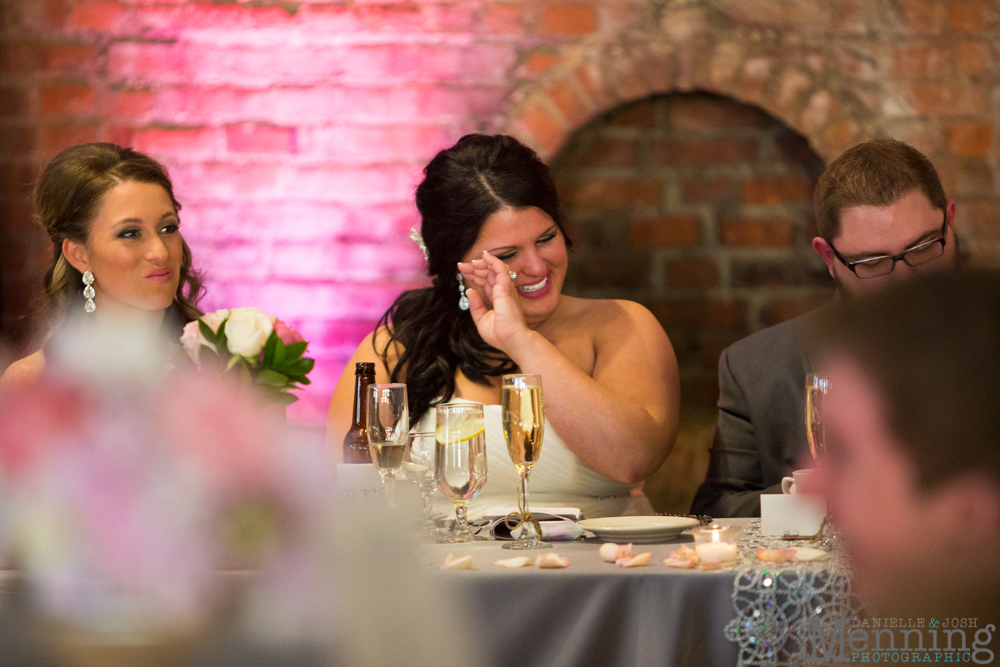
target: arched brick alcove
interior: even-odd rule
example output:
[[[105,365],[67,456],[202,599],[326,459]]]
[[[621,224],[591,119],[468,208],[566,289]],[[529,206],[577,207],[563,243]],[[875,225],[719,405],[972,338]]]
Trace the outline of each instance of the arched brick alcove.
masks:
[[[665,327],[677,354],[682,384],[682,429],[674,452],[665,468],[648,484],[647,491],[661,510],[684,511],[704,471],[706,452],[715,420],[718,356],[724,347],[754,331],[812,308],[831,297],[832,286],[824,265],[809,244],[815,233],[812,212],[813,187],[824,165],[802,136],[759,108],[722,96],[705,93],[670,93],[623,104],[597,117],[576,131],[550,162],[575,247],[564,291],[577,296],[627,299],[647,305]]]

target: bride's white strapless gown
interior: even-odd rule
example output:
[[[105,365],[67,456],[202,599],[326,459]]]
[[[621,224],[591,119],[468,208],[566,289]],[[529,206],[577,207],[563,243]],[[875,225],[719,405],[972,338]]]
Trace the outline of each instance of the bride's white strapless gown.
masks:
[[[587,467],[568,447],[546,419],[540,457],[532,468],[529,480],[529,501],[531,507],[544,506],[579,507],[586,518],[628,515],[652,514],[653,508],[642,494],[632,495],[642,484],[628,484],[610,480]],[[500,405],[484,405],[484,413],[486,430],[487,481],[477,497],[469,503],[469,518],[479,518],[490,506],[516,506],[520,481],[519,474],[509,455],[503,433]],[[432,406],[410,432],[435,432],[436,413]],[[440,494],[435,493],[435,510],[451,512],[451,502]],[[457,399],[451,402],[468,402]]]

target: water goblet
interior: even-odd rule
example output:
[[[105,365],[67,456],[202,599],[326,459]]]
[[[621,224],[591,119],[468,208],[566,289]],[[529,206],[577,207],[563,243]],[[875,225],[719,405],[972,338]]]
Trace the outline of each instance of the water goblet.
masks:
[[[439,404],[436,409],[436,459],[435,463],[439,490],[455,505],[456,517],[454,529],[451,535],[442,541],[448,542],[467,542],[484,539],[474,535],[469,527],[467,515],[468,504],[479,492],[487,480],[487,472],[484,411],[481,403]]]

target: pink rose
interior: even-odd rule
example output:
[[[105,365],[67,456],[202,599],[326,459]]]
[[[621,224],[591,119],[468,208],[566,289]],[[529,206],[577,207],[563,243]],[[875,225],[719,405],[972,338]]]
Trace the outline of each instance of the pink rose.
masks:
[[[305,342],[304,337],[295,329],[289,326],[280,319],[274,319],[274,329],[281,340],[286,346],[297,342]]]

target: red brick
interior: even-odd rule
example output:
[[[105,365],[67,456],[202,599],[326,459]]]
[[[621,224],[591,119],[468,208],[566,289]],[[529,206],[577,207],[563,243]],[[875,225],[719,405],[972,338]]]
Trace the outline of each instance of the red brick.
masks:
[[[701,245],[701,226],[700,219],[696,216],[675,215],[651,220],[633,220],[629,227],[629,243],[635,247],[691,247]]]
[[[545,153],[552,154],[559,148],[562,143],[566,133],[565,129],[560,122],[555,119],[548,110],[539,103],[534,103],[526,108],[521,114],[520,122],[537,142]]]
[[[733,261],[730,266],[732,287],[751,288],[817,286],[825,288],[832,284],[825,266],[811,264],[802,259],[787,261],[765,261],[758,259]]]
[[[805,296],[772,300],[765,305],[761,312],[761,321],[766,326],[772,326],[788,320],[816,309],[829,301],[833,294],[827,293],[818,293]]]
[[[0,44],[0,62],[4,62],[4,70],[11,73],[42,72],[50,74],[70,74],[87,73],[95,70],[98,53],[95,47],[75,44],[39,46],[24,44]]]
[[[632,139],[605,137],[597,141],[592,142],[584,146],[572,155],[572,164],[576,167],[631,167],[636,165],[638,149],[636,141]]]
[[[549,53],[535,52],[529,56],[525,64],[527,71],[531,73],[537,73],[549,69],[559,63],[562,59],[558,55]]]
[[[673,129],[694,131],[727,128],[741,128],[764,127],[772,123],[770,117],[759,108],[744,104],[725,98],[702,95],[684,96],[675,97],[669,101],[667,108],[668,125]]]
[[[719,164],[737,164],[756,161],[758,153],[758,140],[754,138],[735,138],[729,139],[680,140],[654,140],[650,147],[650,155],[654,164],[678,165]]]
[[[942,2],[935,0],[900,0],[898,5],[899,11],[900,26],[905,34],[940,34],[946,25],[946,15],[947,9]]]
[[[25,88],[4,87],[0,89],[0,117],[10,118],[23,116],[27,114],[29,103],[28,92]]]
[[[34,127],[4,126],[0,132],[0,155],[8,156],[21,155],[27,155],[33,152],[36,146],[36,135]]]
[[[878,18],[877,11],[878,6],[867,0],[835,0],[831,3],[832,7],[831,26],[835,32],[859,35],[866,33]]]
[[[682,180],[682,197],[685,202],[692,203],[699,203],[720,202],[734,199],[739,195],[735,182],[726,177],[712,177],[710,178],[690,178]]]
[[[746,180],[743,184],[743,201],[748,204],[774,205],[790,202],[811,202],[813,197],[814,184],[812,180],[805,176],[758,176]]]
[[[649,287],[651,273],[649,255],[644,253],[609,251],[605,249],[595,260],[576,262],[573,269],[573,281],[579,288],[612,289],[635,292],[644,290]]]
[[[955,44],[955,64],[957,73],[974,76],[983,74],[990,67],[991,57],[989,43],[966,41],[960,41]]]
[[[947,131],[949,152],[953,155],[967,157],[988,157],[991,153],[991,147],[992,134],[990,125],[979,123],[958,123],[950,126]]]
[[[89,85],[66,85],[46,87],[42,88],[40,94],[42,115],[54,116],[85,116],[92,115],[95,111],[95,90]]]
[[[644,98],[653,93],[643,75],[643,65],[629,58],[613,58],[604,62],[607,69],[605,79],[620,100],[627,101]]]
[[[7,193],[12,192],[19,193],[30,192],[34,182],[38,175],[38,170],[29,162],[23,162],[19,163],[8,163],[0,164],[0,190]]]
[[[45,154],[49,156],[53,156],[64,149],[74,145],[96,141],[98,128],[94,125],[79,125],[75,126],[47,126],[42,128],[42,147]]]
[[[993,182],[993,168],[987,159],[973,157],[957,157],[949,159],[939,157],[935,162],[940,174],[945,192],[957,199],[964,197],[977,197],[990,196],[995,193]]]
[[[546,90],[551,101],[563,114],[572,125],[579,125],[590,118],[590,110],[585,105],[569,81],[563,80],[552,85]]]
[[[579,82],[583,90],[589,95],[595,106],[600,107],[607,107],[616,102],[609,90],[599,69],[595,66],[581,65],[574,70],[574,75]]]
[[[998,16],[997,4],[988,0],[951,0],[949,23],[952,30],[960,31],[981,32],[995,28]]]
[[[609,179],[590,179],[591,180],[565,182],[560,188],[561,198],[568,206],[581,208],[604,209],[611,209],[635,206],[658,206],[662,195],[662,184],[657,179],[639,179],[631,180]]]
[[[711,328],[731,328],[745,325],[747,318],[747,306],[745,302],[728,299],[720,300],[685,300],[673,299],[655,302],[650,305],[650,310],[664,326]]]
[[[582,35],[592,32],[597,26],[597,18],[594,7],[589,5],[573,3],[560,3],[544,6],[542,16],[542,27],[545,32],[556,35]]]
[[[720,219],[720,235],[722,243],[727,246],[770,247],[789,247],[792,239],[792,220],[781,218],[771,219],[739,218],[725,217]]]
[[[88,2],[78,1],[74,3],[71,15],[71,27],[84,30],[105,31],[114,30],[120,23],[122,18],[126,13],[126,8],[117,2],[97,1],[92,0]]]
[[[667,286],[671,289],[700,288],[710,288],[718,286],[718,267],[715,259],[701,258],[685,258],[670,261],[667,266]]]
[[[610,112],[606,118],[609,125],[616,127],[644,129],[654,127],[656,123],[656,106],[649,100],[622,105]]]
[[[950,43],[926,43],[904,44],[895,46],[893,50],[893,71],[896,77],[917,79],[932,78],[945,78],[952,74],[952,63]]]
[[[136,150],[151,153],[155,155],[174,154],[190,157],[195,155],[205,157],[214,155],[216,147],[216,134],[214,129],[207,128],[161,127],[152,127],[135,130],[132,136],[132,143]]]
[[[978,115],[984,112],[984,93],[982,87],[974,84],[952,83],[916,83],[901,89],[917,114],[935,117]]]
[[[787,164],[822,165],[822,161],[810,145],[808,140],[800,135],[790,130],[785,130],[775,137],[775,144],[779,160]]]
[[[231,152],[244,153],[297,153],[296,136],[296,128],[263,124],[243,123],[226,126],[227,149]]]
[[[491,3],[485,8],[484,17],[488,32],[495,34],[501,34],[520,33],[523,29],[522,8],[520,4],[500,3]]]
[[[104,112],[114,118],[140,118],[145,116],[154,108],[155,94],[149,91],[135,90],[118,90],[105,95],[103,103]]]

